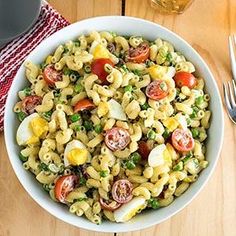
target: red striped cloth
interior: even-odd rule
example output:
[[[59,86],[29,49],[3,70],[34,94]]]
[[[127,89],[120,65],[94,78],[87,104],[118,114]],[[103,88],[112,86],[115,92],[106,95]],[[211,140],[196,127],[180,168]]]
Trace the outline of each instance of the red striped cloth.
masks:
[[[50,5],[46,4],[41,7],[41,11],[38,19],[32,28],[23,35],[17,38],[10,42],[1,49],[0,50],[0,131],[3,130],[3,122],[5,106],[6,99],[11,85],[15,75],[16,75],[17,71],[26,57],[41,41],[70,23],[64,18],[54,9]]]

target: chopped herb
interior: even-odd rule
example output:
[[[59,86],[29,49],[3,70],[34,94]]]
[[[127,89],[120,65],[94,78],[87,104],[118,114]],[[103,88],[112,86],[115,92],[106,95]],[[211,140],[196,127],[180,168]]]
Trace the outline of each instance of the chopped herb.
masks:
[[[110,30],[110,34],[114,37],[118,36],[117,35],[115,32],[111,31]]]
[[[197,117],[197,114],[194,110],[193,113],[189,116],[192,120],[193,119]]]
[[[79,125],[75,125],[74,128],[74,130],[78,132],[81,131],[81,126]]]
[[[20,153],[19,156],[19,157],[22,162],[26,162],[28,159],[29,158],[25,156]]]
[[[52,111],[50,111],[42,113],[43,118],[44,118],[49,121],[51,117],[52,113]]]
[[[83,197],[79,198],[76,200],[80,202],[83,201],[84,201],[88,198],[81,198]]]
[[[84,128],[85,126],[86,131],[91,131],[93,128],[93,123],[91,121],[85,120],[83,124]]]
[[[152,198],[148,200],[148,206],[154,209],[156,209],[160,208],[160,205],[157,199]]]
[[[21,122],[24,120],[27,115],[23,112],[21,111],[17,113],[18,120]]]
[[[69,51],[69,50],[65,45],[64,50],[63,54],[64,53],[68,53]]]
[[[197,106],[201,105],[204,101],[204,97],[202,96],[200,96],[196,98],[195,103]]]
[[[69,76],[73,71],[68,68],[69,67],[64,67],[63,69],[63,73],[64,75],[68,75]]]
[[[127,85],[124,89],[125,92],[132,92],[133,90],[133,89],[132,85]]]
[[[174,172],[175,171],[179,171],[183,170],[183,162],[181,161],[173,167]]]
[[[98,125],[95,125],[94,129],[97,134],[100,134],[101,133],[103,129],[101,124],[96,124]]]
[[[104,170],[106,171],[100,171],[100,176],[103,177],[107,177],[109,173],[107,172],[109,171]]]
[[[192,158],[192,155],[191,154],[187,154],[183,160],[182,160],[184,165],[185,164],[186,164],[187,161]]]
[[[166,56],[166,60],[169,62],[173,61],[172,60],[172,56],[170,52],[168,52]]]
[[[55,98],[56,97],[60,97],[61,93],[60,94],[60,90],[55,90],[54,93]]]
[[[48,171],[49,169],[47,164],[46,166],[46,164],[42,162],[42,163],[39,164],[39,169],[42,171]]]
[[[129,70],[126,65],[122,65],[121,68],[122,70],[123,68],[124,72],[128,73],[129,71]]]
[[[48,184],[44,184],[42,185],[44,190],[47,192],[51,191],[50,190],[49,185]]]
[[[80,93],[83,89],[83,86],[79,83],[77,83],[74,88],[74,89],[76,93]]]
[[[142,71],[141,71],[137,69],[136,69],[132,71],[134,72],[133,73],[136,75],[141,76],[142,75]]]
[[[26,96],[32,95],[31,94],[31,88],[30,87],[26,87],[23,91],[25,95]]]
[[[150,107],[148,103],[146,101],[142,106],[141,104],[141,109],[144,110],[146,110]]]
[[[74,40],[74,45],[77,47],[81,46],[80,45],[80,40]]]
[[[74,114],[70,116],[70,121],[71,119],[72,123],[76,122],[81,119],[81,116],[78,114]]]
[[[85,185],[86,183],[86,179],[85,178],[81,176],[79,179],[79,184],[81,185]]]
[[[188,127],[191,123],[191,119],[190,118],[186,118],[187,125]]]

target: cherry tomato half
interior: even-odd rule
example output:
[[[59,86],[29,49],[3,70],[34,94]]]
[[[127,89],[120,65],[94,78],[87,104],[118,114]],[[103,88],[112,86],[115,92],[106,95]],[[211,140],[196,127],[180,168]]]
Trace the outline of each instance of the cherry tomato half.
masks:
[[[105,143],[107,147],[113,151],[120,150],[124,149],[130,142],[130,135],[128,131],[122,128],[118,127],[114,127],[106,132],[105,139]]]
[[[154,100],[160,100],[164,98],[168,95],[168,91],[169,89],[165,81],[161,80],[156,80],[152,82],[146,87],[146,95],[150,98]]]
[[[190,73],[182,71],[178,72],[177,72],[174,77],[175,82],[177,87],[182,88],[180,87],[186,86],[191,89],[194,88],[197,82],[196,78]]]
[[[91,100],[87,99],[83,99],[79,101],[78,101],[74,107],[74,112],[77,112],[85,110],[89,110],[95,108],[95,106],[93,102]]]
[[[177,129],[172,133],[171,139],[172,141],[172,143],[175,148],[176,149],[181,152],[186,152],[191,151],[194,147],[194,140],[190,131],[189,130]]]
[[[147,160],[150,152],[151,152],[151,148],[148,146],[147,142],[143,141],[139,141],[138,144],[138,152],[141,156],[143,159]]]
[[[129,180],[125,179],[120,179],[115,182],[112,187],[112,196],[115,201],[119,203],[125,203],[129,202],[132,198],[132,194],[133,186]]]
[[[96,59],[92,62],[91,69],[92,73],[97,75],[99,79],[100,79],[102,83],[107,83],[107,82],[106,78],[108,74],[105,70],[104,68],[105,64],[108,64],[112,66],[113,68],[114,66],[114,64],[110,59],[106,58],[98,58],[100,59]]]
[[[62,79],[62,72],[57,71],[54,67],[53,65],[48,65],[44,68],[43,73],[43,77],[45,81],[46,81],[48,85],[53,86],[55,85],[55,82],[63,80]]]
[[[102,209],[107,210],[113,211],[120,207],[121,205],[121,204],[113,200],[106,200],[100,197],[100,199],[99,199]]]
[[[144,42],[142,43],[137,47],[135,48],[130,48],[128,54],[127,60],[131,62],[137,63],[141,63],[146,61],[148,59],[150,52],[150,48],[148,44]]]
[[[22,102],[22,108],[23,112],[27,114],[31,114],[35,111],[35,107],[38,105],[40,105],[42,101],[42,97],[35,95],[32,95],[25,97]]]
[[[66,175],[68,176],[63,176],[59,178],[56,182],[54,192],[55,190],[55,195],[56,199],[60,202],[65,203],[66,201],[65,199],[68,194],[74,189],[78,181],[78,177],[75,175]]]

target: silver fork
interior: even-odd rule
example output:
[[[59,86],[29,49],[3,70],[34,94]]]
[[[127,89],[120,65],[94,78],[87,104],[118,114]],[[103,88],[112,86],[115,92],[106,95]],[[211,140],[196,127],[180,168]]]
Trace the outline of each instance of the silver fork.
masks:
[[[229,50],[230,54],[231,66],[233,77],[233,79],[231,83],[228,81],[228,82],[223,84],[223,89],[225,102],[228,113],[229,116],[233,123],[236,124],[236,83],[235,85],[236,77],[236,61],[235,52],[234,48],[236,48],[236,37],[234,36],[229,36]]]

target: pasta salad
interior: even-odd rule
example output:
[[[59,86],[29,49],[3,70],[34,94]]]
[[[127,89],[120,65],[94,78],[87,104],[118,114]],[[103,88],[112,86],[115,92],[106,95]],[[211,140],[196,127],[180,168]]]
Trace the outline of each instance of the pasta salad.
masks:
[[[92,223],[100,224],[103,219],[118,222],[126,222],[145,209],[157,209],[167,206],[188,189],[190,185],[198,179],[198,175],[209,164],[205,157],[205,142],[210,122],[211,111],[208,110],[210,95],[204,92],[204,79],[196,77],[194,65],[190,62],[168,42],[158,38],[154,41],[150,41],[140,36],[123,36],[110,32],[98,32],[94,31],[86,35],[81,35],[76,39],[61,45],[39,65],[29,62],[25,63],[25,75],[30,85],[17,93],[21,101],[16,103],[14,110],[20,122],[16,135],[17,144],[22,147],[19,156],[25,169],[33,173],[53,200],[67,206],[70,212],[80,216],[85,215]]]

